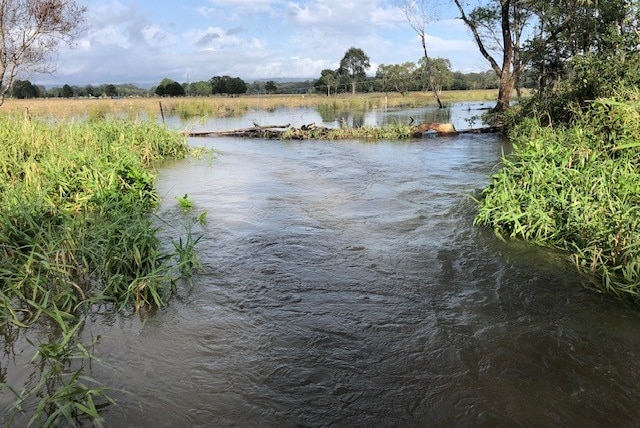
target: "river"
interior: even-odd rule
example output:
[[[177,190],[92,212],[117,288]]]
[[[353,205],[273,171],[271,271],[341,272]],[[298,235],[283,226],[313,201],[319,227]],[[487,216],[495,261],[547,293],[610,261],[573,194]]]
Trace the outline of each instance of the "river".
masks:
[[[510,143],[495,135],[464,135],[407,141],[275,141],[211,138],[190,141],[216,150],[215,160],[184,160],[161,168],[157,187],[164,200],[159,214],[172,236],[179,236],[188,217],[207,211],[199,248],[204,268],[168,307],[142,319],[135,316],[92,315],[84,328],[84,338],[100,337],[95,350],[107,366],[95,365],[91,376],[129,393],[115,394],[119,404],[103,411],[107,427],[285,427],[564,426],[635,426],[640,418],[640,313],[637,308],[591,290],[560,255],[517,242],[502,242],[489,230],[473,226],[475,203],[472,198],[488,181]],[[187,193],[195,205],[194,213],[184,214],[174,199]],[[14,349],[13,361],[5,356],[5,369],[20,371]]]

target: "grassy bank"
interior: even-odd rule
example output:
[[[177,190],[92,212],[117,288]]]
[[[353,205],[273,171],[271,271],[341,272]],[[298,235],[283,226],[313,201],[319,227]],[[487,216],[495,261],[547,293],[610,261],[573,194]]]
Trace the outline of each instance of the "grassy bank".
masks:
[[[514,153],[503,160],[504,167],[494,176],[491,184],[483,192],[477,223],[493,227],[500,235],[529,240],[539,244],[558,248],[567,252],[578,269],[595,280],[601,289],[621,295],[640,296],[640,98],[636,94],[626,101],[604,100],[593,102],[587,111],[577,113],[577,118],[571,126],[561,128],[541,127],[536,119],[527,119],[515,128],[512,136],[515,144]]]
[[[57,124],[22,116],[1,115],[0,120],[0,283],[0,331],[5,338],[12,337],[12,331],[36,326],[47,331],[48,343],[34,343],[34,369],[40,378],[21,389],[2,383],[3,388],[12,390],[16,398],[14,407],[5,414],[5,424],[10,424],[13,417],[24,411],[32,415],[31,424],[38,426],[74,425],[88,419],[98,423],[100,419],[95,402],[110,403],[104,387],[85,376],[84,367],[92,358],[89,344],[81,344],[76,337],[86,315],[96,308],[107,308],[139,310],[165,305],[181,280],[190,273],[197,262],[193,248],[195,241],[190,235],[167,248],[157,236],[158,228],[151,214],[158,200],[154,185],[153,163],[164,159],[185,157],[189,151],[185,138],[154,124],[115,120]]]
[[[304,107],[329,109],[368,110],[387,107],[416,107],[436,104],[432,94],[424,92],[413,92],[403,96],[397,93],[384,94],[380,93],[330,96],[316,95],[260,95],[233,97],[165,98],[88,99],[33,99],[27,100],[7,99],[0,110],[0,114],[22,114],[26,111],[35,116],[45,116],[57,118],[83,116],[91,118],[102,118],[109,116],[129,117],[138,119],[142,116],[155,118],[160,112],[160,101],[166,114],[174,114],[183,117],[195,117],[199,116],[224,117],[241,115],[252,109],[272,110],[285,107],[292,108]],[[474,90],[472,91],[444,91],[441,97],[444,103],[450,103],[462,101],[495,101],[497,97],[497,90]]]

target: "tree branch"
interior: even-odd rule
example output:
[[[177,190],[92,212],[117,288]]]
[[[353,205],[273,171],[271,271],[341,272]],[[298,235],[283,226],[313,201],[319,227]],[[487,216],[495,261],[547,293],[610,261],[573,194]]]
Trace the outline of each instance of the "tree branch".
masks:
[[[461,14],[461,18],[470,29],[471,30],[477,45],[481,53],[486,60],[490,63],[491,67],[496,73],[500,77],[502,73],[502,70],[495,59],[491,55],[485,47],[481,37],[480,36],[477,26],[474,21],[470,20],[466,14],[459,0],[454,0],[454,2],[458,8]]]

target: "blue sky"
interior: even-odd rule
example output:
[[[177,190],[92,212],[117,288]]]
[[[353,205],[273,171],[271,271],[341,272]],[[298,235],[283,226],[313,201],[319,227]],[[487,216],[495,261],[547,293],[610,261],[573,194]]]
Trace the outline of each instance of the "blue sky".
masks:
[[[87,29],[78,39],[74,49],[61,48],[57,56],[57,70],[53,74],[30,77],[33,82],[46,85],[119,83],[156,84],[165,76],[180,82],[206,80],[217,75],[240,77],[249,82],[259,79],[278,78],[317,78],[324,68],[336,69],[346,50],[353,46],[363,49],[371,60],[371,76],[380,64],[396,64],[408,61],[417,62],[422,54],[421,45],[417,34],[409,26],[401,11],[392,6],[392,0],[186,0],[176,1],[154,0],[84,0],[87,9]],[[442,6],[434,10],[433,21],[427,24],[427,46],[430,56],[451,59],[453,70],[466,71],[482,71],[490,68],[480,55],[469,33],[452,9]]]

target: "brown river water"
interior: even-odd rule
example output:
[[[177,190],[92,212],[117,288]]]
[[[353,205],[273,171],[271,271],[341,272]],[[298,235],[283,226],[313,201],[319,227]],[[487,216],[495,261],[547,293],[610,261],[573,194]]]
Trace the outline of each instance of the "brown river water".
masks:
[[[158,187],[164,201],[159,213],[168,234],[179,237],[186,216],[208,212],[198,248],[204,268],[168,307],[143,320],[133,315],[93,315],[82,332],[87,339],[100,336],[94,352],[106,365],[94,365],[91,376],[114,388],[118,405],[103,410],[107,427],[329,427],[522,426],[541,427],[638,426],[640,419],[640,309],[590,290],[562,256],[518,242],[501,242],[491,231],[474,226],[475,203],[471,197],[489,181],[509,143],[495,135],[462,135],[449,138],[425,138],[408,142],[314,141],[293,142],[215,138],[191,140],[218,152],[215,160],[187,160],[166,165],[159,172]],[[21,339],[6,345],[0,364],[8,381],[27,378],[36,368],[28,364],[33,352]],[[183,214],[174,199],[187,193],[195,203],[194,213]],[[0,393],[2,407],[7,405],[7,393]]]

